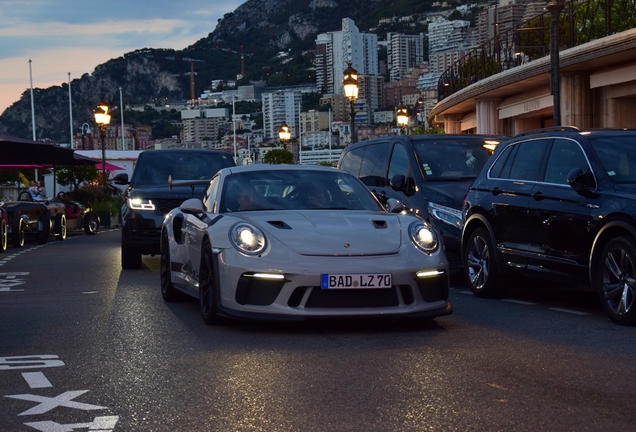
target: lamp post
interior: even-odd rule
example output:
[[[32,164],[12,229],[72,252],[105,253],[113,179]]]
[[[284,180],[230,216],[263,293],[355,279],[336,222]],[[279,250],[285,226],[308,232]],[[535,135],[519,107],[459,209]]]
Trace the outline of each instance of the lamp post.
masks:
[[[348,68],[344,70],[343,86],[344,92],[346,96],[350,103],[351,131],[352,143],[356,143],[355,124],[355,109],[354,104],[358,97],[358,72],[351,66],[351,62],[348,62]]]
[[[278,132],[279,133],[279,137],[284,146],[285,150],[287,150],[287,144],[291,138],[291,130],[284,120]]]
[[[109,108],[104,99],[102,94],[101,100],[94,112],[95,121],[99,129],[100,133],[101,140],[102,160],[102,187],[105,187],[106,183],[106,179],[105,166],[106,162],[105,159],[105,134],[107,125],[110,123],[111,116],[108,114]]]
[[[564,0],[550,0],[547,4],[546,8],[551,14],[550,41],[551,88],[551,92],[553,96],[553,126],[561,126],[560,93],[559,51],[559,23],[560,15],[564,7]]]
[[[408,109],[405,105],[401,104],[397,109],[396,115],[396,119],[397,123],[400,128],[401,132],[401,135],[404,135],[404,130],[407,125],[408,125],[409,119],[409,113]]]
[[[88,123],[83,123],[81,127],[82,143],[82,150],[85,150],[85,135],[86,133],[90,134],[91,132],[90,127]],[[84,128],[86,125],[86,131],[85,133]]]

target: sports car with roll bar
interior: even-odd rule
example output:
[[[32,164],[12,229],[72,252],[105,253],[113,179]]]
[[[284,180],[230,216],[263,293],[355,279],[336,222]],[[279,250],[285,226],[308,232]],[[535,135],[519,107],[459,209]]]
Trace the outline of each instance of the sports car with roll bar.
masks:
[[[344,317],[403,317],[427,319],[450,314],[448,264],[438,235],[428,223],[414,216],[401,213],[404,208],[398,201],[390,198],[385,209],[359,179],[344,171],[326,167],[303,165],[263,165],[222,168],[211,180],[205,180],[207,188],[201,197],[188,199],[167,214],[161,230],[161,293],[166,302],[178,300],[185,294],[198,299],[200,312],[206,324],[217,324],[227,318],[273,320],[297,320]],[[203,181],[181,181],[168,179],[173,186],[197,185]]]

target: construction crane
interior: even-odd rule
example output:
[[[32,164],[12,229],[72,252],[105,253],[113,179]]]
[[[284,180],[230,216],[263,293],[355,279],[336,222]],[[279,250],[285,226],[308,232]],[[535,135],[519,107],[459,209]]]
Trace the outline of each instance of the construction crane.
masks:
[[[183,76],[190,75],[190,96],[192,101],[196,100],[195,83],[194,77],[196,74],[194,70],[194,63],[205,63],[205,61],[200,59],[195,59],[186,57],[166,56],[162,56],[150,54],[146,54],[146,57],[151,58],[166,60],[181,61],[190,63],[190,72],[188,72],[177,74],[173,74],[173,76]]]
[[[239,51],[227,48],[223,48],[216,45],[215,49],[218,50],[234,54],[240,54],[241,58],[241,76],[245,76],[245,68],[244,59],[245,55],[249,56],[253,56],[253,53],[247,54],[245,54],[243,50],[243,46],[241,46]]]

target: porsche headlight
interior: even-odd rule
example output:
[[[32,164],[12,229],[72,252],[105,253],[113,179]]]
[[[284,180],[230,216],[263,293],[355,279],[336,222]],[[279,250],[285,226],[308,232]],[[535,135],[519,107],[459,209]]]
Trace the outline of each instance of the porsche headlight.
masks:
[[[241,222],[232,227],[229,234],[230,240],[236,249],[237,249],[241,252],[248,254],[259,254],[266,248],[266,239],[262,231],[253,225]]]
[[[409,227],[409,235],[414,244],[423,251],[429,253],[434,252],[438,247],[439,242],[435,231],[430,226],[419,221],[414,221]]]
[[[128,201],[128,205],[131,209],[138,210],[148,210],[153,211],[155,210],[155,206],[153,202],[149,199],[135,198],[129,198]]]
[[[428,211],[431,216],[441,221],[457,228],[461,230],[463,223],[462,214],[461,210],[456,209],[429,202],[428,207]]]

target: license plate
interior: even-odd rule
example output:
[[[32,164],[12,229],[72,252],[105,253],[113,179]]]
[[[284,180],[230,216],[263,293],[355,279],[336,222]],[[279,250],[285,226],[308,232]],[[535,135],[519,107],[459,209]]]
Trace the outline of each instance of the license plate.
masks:
[[[321,274],[321,289],[341,289],[364,288],[391,288],[391,274]]]

